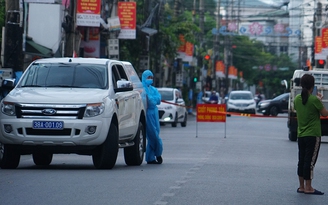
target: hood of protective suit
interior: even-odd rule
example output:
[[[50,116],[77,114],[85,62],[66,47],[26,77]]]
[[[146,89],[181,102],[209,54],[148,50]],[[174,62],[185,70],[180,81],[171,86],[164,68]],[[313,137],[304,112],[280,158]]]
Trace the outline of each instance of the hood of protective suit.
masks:
[[[153,76],[153,73],[149,70],[145,70],[142,75],[142,83],[144,87],[147,87],[152,84],[153,80],[152,82],[152,79],[146,79],[150,76],[154,77]]]

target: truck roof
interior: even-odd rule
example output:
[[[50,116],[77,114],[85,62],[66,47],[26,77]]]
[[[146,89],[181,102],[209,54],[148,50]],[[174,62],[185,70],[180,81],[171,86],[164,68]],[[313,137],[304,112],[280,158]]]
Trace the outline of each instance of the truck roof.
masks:
[[[51,62],[60,63],[69,63],[67,62],[76,63],[85,63],[100,64],[104,64],[104,65],[110,62],[120,62],[121,64],[121,61],[111,59],[101,58],[78,58],[68,57],[65,57],[61,58],[47,58],[39,59],[33,62],[42,63],[53,63]]]
[[[293,75],[293,79],[297,78],[301,78],[305,73],[314,74],[328,74],[328,69],[321,69],[309,70],[307,71],[299,69],[300,70],[295,70]]]

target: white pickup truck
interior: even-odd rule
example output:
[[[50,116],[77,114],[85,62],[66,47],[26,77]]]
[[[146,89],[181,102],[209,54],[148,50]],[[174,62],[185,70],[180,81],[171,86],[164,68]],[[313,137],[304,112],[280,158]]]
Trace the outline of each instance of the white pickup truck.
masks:
[[[297,94],[301,94],[302,88],[300,84],[300,80],[302,76],[306,73],[313,75],[315,79],[315,85],[317,88],[317,92],[320,92],[323,96],[323,97],[322,101],[325,107],[328,108],[328,70],[326,69],[315,69],[311,70],[295,70],[292,78],[290,84],[290,94],[288,106],[288,117],[287,126],[289,130],[289,134],[288,136],[290,141],[297,141],[297,116],[296,112],[294,108],[294,100]],[[328,134],[328,118],[322,118],[321,121],[321,131],[323,136],[327,136]]]
[[[144,94],[141,82],[132,65],[128,62],[106,59],[82,58],[49,58],[33,61],[23,74],[18,83],[1,102],[0,123],[0,168],[5,169],[13,169],[18,167],[21,155],[32,154],[33,160],[36,165],[49,165],[52,160],[53,154],[67,154],[72,153],[92,156],[94,166],[99,169],[110,169],[115,166],[119,148],[124,148],[124,157],[126,165],[140,165],[143,161],[146,142],[145,133],[145,110],[143,99]]]

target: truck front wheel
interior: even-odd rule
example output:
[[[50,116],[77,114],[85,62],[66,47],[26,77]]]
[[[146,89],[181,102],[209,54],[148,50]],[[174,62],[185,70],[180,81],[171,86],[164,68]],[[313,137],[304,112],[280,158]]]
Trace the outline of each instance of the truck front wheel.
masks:
[[[0,149],[1,153],[2,152],[0,160],[0,167],[3,169],[14,169],[18,167],[20,160],[20,155],[16,149],[13,146],[4,144],[6,145],[0,143],[1,148]]]
[[[116,125],[115,124],[111,124],[106,139],[102,145],[98,146],[92,155],[93,162],[94,166],[98,169],[112,169],[114,166],[116,162],[118,154],[118,129]]]

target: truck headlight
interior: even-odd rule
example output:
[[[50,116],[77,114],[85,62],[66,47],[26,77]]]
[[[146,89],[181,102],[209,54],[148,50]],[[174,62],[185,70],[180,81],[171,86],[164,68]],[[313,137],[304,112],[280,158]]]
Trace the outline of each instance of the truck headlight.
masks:
[[[4,100],[1,104],[1,109],[2,113],[4,113],[6,115],[10,116],[14,116],[16,115],[15,104],[10,102],[5,102]]]
[[[102,114],[103,113],[105,108],[104,103],[96,103],[92,104],[87,104],[86,111],[85,109],[84,117],[94,117]]]

